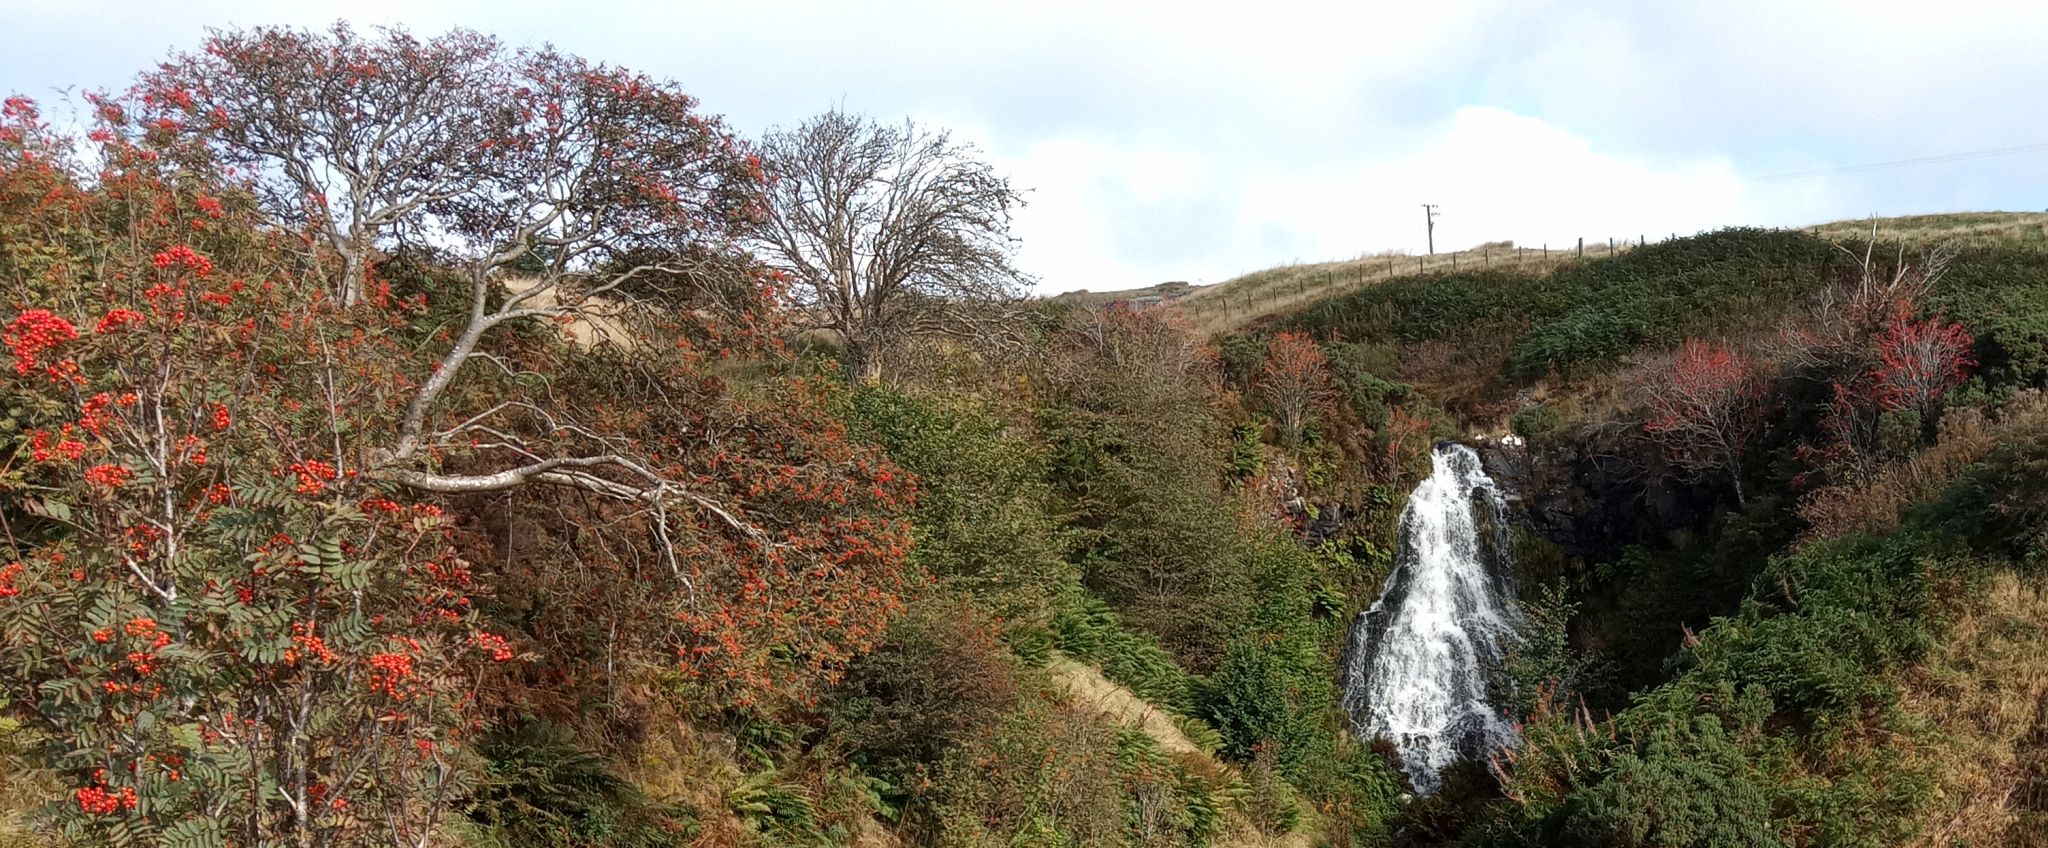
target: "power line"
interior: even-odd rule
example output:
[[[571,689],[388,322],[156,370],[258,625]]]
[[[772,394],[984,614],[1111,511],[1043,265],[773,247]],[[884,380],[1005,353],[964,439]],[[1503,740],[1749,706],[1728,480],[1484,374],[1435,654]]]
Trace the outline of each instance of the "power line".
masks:
[[[2048,151],[2048,141],[2029,144],[1883,162],[1869,163],[1831,168],[1766,175],[1749,178],[1748,182],[1764,182],[1892,169],[1922,165],[1944,163]]]

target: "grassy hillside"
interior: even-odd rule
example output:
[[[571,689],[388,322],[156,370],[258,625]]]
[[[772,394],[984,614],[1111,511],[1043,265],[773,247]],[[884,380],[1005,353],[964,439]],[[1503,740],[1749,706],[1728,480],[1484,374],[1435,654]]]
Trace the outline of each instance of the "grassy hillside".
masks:
[[[1952,215],[1882,221],[1866,267],[1867,221],[1790,231],[1729,229],[1539,271],[1487,268],[1392,276],[1280,308],[1222,337],[1225,361],[1258,362],[1244,353],[1293,335],[1318,339],[1340,376],[1336,404],[1365,420],[1389,421],[1388,406],[1434,407],[1466,429],[1528,436],[1533,471],[1521,490],[1537,520],[1520,553],[1526,601],[1538,622],[1520,662],[1529,744],[1399,814],[1414,844],[1677,846],[2039,845],[2042,652],[2041,476],[2048,453],[2041,390],[2048,385],[2048,246],[2041,216]]]
[[[1219,334],[1294,311],[1359,288],[1407,276],[1490,269],[1517,274],[1538,274],[1628,251],[1641,245],[1618,243],[1612,247],[1604,240],[1586,243],[1583,260],[1572,245],[1528,246],[1503,241],[1421,258],[1404,252],[1369,255],[1352,259],[1290,265],[1248,273],[1210,286],[1189,287],[1173,284],[1113,292],[1086,292],[1061,295],[1054,299],[1084,305],[1181,292],[1176,302],[1200,332]],[[1976,212],[1875,219],[1878,239],[1922,246],[1950,240],[1964,246],[2037,245],[2048,243],[2048,213],[2012,212]],[[1872,220],[1848,220],[1808,227],[1803,230],[1828,241],[1859,244],[1870,237]],[[1652,234],[1647,244],[1657,245],[1662,239]]]

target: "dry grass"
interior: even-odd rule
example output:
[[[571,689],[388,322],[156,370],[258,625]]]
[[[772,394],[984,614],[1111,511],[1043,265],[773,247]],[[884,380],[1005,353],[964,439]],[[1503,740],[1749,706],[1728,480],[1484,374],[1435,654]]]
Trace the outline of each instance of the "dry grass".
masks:
[[[18,751],[19,739],[14,735],[21,732],[13,721],[0,718],[0,848],[43,848],[55,844],[29,828],[28,820],[33,811],[45,800],[60,795],[62,791],[47,773],[30,767]]]
[[[1124,687],[1104,677],[1098,669],[1062,656],[1049,663],[1047,670],[1076,706],[1089,710],[1120,726],[1139,729],[1193,770],[1221,783],[1242,780],[1239,770],[1216,759],[1187,737],[1169,715]],[[1266,835],[1234,811],[1229,817],[1229,828],[1212,843],[1219,848],[1309,848],[1321,839],[1321,828],[1311,810],[1303,809],[1303,820],[1293,831],[1279,836]]]
[[[2048,213],[2016,212],[1973,212],[1882,218],[1875,220],[1880,239],[1901,241],[1918,246],[1952,241],[1963,246],[2018,244],[2048,245]],[[1836,222],[1808,228],[1815,235],[1838,242],[1855,243],[1868,239],[1873,221],[1866,219]]]
[[[1866,479],[1849,480],[1814,490],[1801,499],[1797,512],[1810,525],[1800,543],[1861,532],[1882,535],[1897,528],[1903,516],[1915,505],[1931,500],[1951,485],[1963,470],[1980,460],[1996,446],[2048,426],[2048,395],[2030,389],[1998,409],[1993,420],[1977,409],[1967,407],[1948,410],[1941,421],[1936,443],[1912,456],[1881,468]]]
[[[1924,830],[1912,844],[1929,848],[2042,848],[2048,845],[2048,586],[2007,571],[1995,575],[1981,601],[1956,620],[1946,643],[1907,680],[1903,702],[1906,711],[1929,729],[1930,744],[1914,754],[1930,767],[1936,783]]]
[[[1801,543],[1858,533],[1885,534],[1897,528],[1903,515],[1915,505],[1933,498],[1949,486],[1961,471],[1978,461],[1996,445],[1997,437],[1977,409],[1964,408],[1948,411],[1935,444],[1899,463],[1883,467],[1868,479],[1847,481],[1813,490],[1800,500],[1798,515],[1810,525]]]
[[[638,338],[628,326],[625,306],[603,297],[592,297],[585,303],[580,313],[559,326],[570,342],[585,348],[592,347],[600,341],[606,341],[629,350],[636,346]],[[559,288],[552,288],[537,295],[527,305],[534,308],[551,308],[561,304]],[[529,290],[541,282],[535,278],[515,277],[504,280],[508,292],[515,295]]]
[[[1096,668],[1061,656],[1050,663],[1047,670],[1075,703],[1107,718],[1118,725],[1142,730],[1168,752],[1176,755],[1208,757],[1206,753],[1183,733],[1167,714],[1127,689],[1107,679]]]

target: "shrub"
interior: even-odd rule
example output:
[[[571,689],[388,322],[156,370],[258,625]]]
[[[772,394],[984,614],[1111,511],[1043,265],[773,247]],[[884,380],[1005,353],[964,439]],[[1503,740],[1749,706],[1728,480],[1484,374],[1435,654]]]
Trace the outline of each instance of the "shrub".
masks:
[[[1283,771],[1296,774],[1305,763],[1308,755],[1321,747],[1319,715],[1299,705],[1300,695],[1288,686],[1292,676],[1268,652],[1249,642],[1239,642],[1231,646],[1218,670],[1200,683],[1195,692],[1196,711],[1222,736],[1221,754],[1241,762],[1250,762],[1262,749],[1278,764],[1284,762],[1292,766]]]
[[[1960,322],[1976,336],[1975,354],[1987,385],[2026,388],[2048,385],[2048,253],[2031,246],[1974,247],[1959,251],[1929,293],[1927,305]]]
[[[1476,355],[1475,361],[1506,361],[1510,375],[1524,381],[1550,373],[1609,367],[1633,349],[1672,345],[1685,337],[1748,329],[1759,315],[1775,316],[1784,306],[1822,288],[1836,257],[1831,245],[1804,232],[1731,229],[1647,246],[1612,257],[1570,265],[1537,277],[1499,270],[1398,278],[1316,304],[1280,323],[1348,341],[1445,341]]]
[[[1017,435],[1009,424],[976,399],[923,394],[878,385],[853,389],[843,404],[854,437],[876,441],[900,466],[917,475],[919,497],[911,518],[916,543],[911,549],[909,561],[949,587],[969,592],[1004,618],[1036,623],[1046,619],[1053,594],[1071,575],[1071,567],[1061,560],[1065,539],[1052,512],[1052,492],[1044,481],[1047,459],[1043,447]]]
[[[1031,698],[973,744],[949,751],[905,813],[905,836],[919,844],[962,845],[993,844],[1047,846],[1115,845],[1127,842],[1131,821],[1127,791],[1119,762],[1120,732],[1060,700],[1042,695]]]
[[[1772,824],[1772,796],[1765,786],[1772,778],[1761,773],[1740,744],[1711,716],[1658,725],[1636,744],[1618,751],[1607,765],[1604,780],[1572,796],[1566,814],[1565,835],[1574,844],[1620,848],[1746,848],[1790,844]]]
[[[1510,419],[1510,425],[1513,432],[1532,442],[1544,439],[1557,431],[1564,423],[1563,413],[1553,405],[1538,403],[1519,409]]]
[[[1016,705],[1019,694],[1018,668],[995,634],[995,624],[966,603],[955,601],[920,602],[892,624],[879,648],[855,661],[835,695],[835,734],[852,744],[856,757],[877,775],[900,784],[934,763],[948,750],[985,733]]]
[[[516,846],[639,848],[673,844],[691,833],[694,823],[679,810],[666,809],[650,802],[637,787],[611,772],[607,759],[579,747],[571,729],[545,721],[498,728],[481,740],[477,750],[487,763],[480,784],[466,805],[466,813],[479,828],[478,841],[485,845]]]

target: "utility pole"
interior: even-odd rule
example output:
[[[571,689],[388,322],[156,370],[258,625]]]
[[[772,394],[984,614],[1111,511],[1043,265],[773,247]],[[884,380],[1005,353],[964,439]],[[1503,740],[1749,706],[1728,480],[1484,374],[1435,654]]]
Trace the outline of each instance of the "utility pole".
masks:
[[[1423,204],[1426,216],[1429,255],[1434,256],[1433,237],[1434,221],[1439,214],[1437,204]]]

